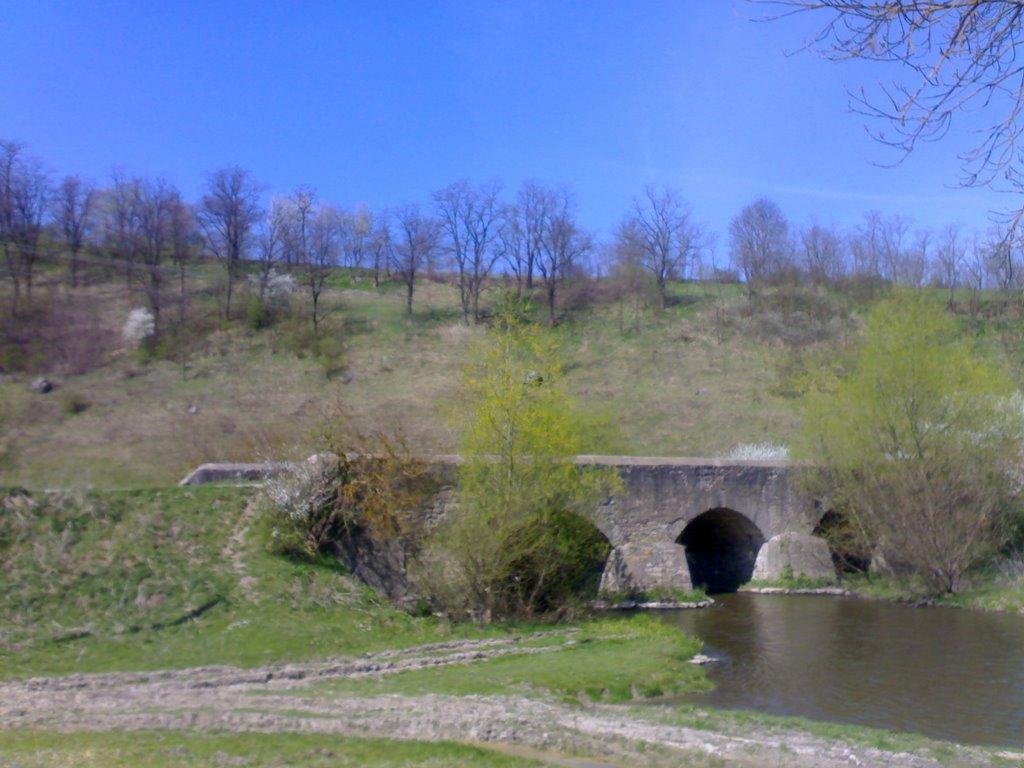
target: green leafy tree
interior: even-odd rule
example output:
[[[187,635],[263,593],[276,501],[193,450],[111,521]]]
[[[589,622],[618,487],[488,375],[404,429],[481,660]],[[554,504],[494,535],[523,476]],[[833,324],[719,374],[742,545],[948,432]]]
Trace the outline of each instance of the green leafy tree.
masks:
[[[798,450],[815,468],[811,472],[814,490],[830,501],[877,562],[918,575],[934,593],[957,591],[967,570],[1001,542],[1008,515],[1018,496],[1022,432],[1022,401],[1001,366],[979,355],[957,332],[955,321],[923,293],[899,292],[878,304],[869,314],[864,335],[845,368],[806,397],[802,440]]]
[[[449,613],[472,615],[485,620],[566,612],[582,592],[594,587],[608,552],[607,540],[580,514],[613,491],[618,480],[614,473],[578,465],[570,459],[581,451],[587,436],[586,419],[562,386],[562,366],[550,335],[528,320],[529,307],[511,293],[502,300],[493,325],[464,372],[457,402],[462,439],[458,489],[458,509],[433,537],[432,592]]]

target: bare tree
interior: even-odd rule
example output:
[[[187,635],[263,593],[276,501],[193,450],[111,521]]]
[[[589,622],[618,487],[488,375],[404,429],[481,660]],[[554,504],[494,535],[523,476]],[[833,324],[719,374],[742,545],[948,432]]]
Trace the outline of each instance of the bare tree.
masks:
[[[170,222],[170,257],[177,270],[178,278],[177,315],[177,354],[183,380],[185,378],[187,366],[187,352],[189,340],[186,330],[186,323],[188,315],[188,297],[186,277],[187,271],[202,249],[202,238],[198,231],[194,208],[175,195],[169,202],[171,207]]]
[[[730,256],[733,267],[739,271],[747,285],[748,293],[752,293],[754,288],[786,263],[790,252],[788,223],[777,204],[766,198],[760,198],[742,209],[730,224]]]
[[[929,265],[931,263],[935,240],[935,234],[932,229],[926,227],[917,231],[914,242],[903,262],[900,270],[901,280],[914,287],[922,287],[927,282]]]
[[[16,178],[20,156],[23,151],[23,145],[12,141],[1,141],[0,146],[0,245],[3,249],[5,270],[12,283],[14,296],[10,306],[12,313],[16,312],[21,285],[20,274],[20,264],[17,253],[15,241],[16,230],[13,199],[13,188],[17,183]]]
[[[134,278],[134,271],[140,245],[140,235],[138,231],[140,195],[140,181],[126,177],[121,171],[117,170],[112,175],[112,186],[104,193],[105,235],[108,250],[123,267],[127,287],[131,289]]]
[[[375,224],[373,214],[366,206],[361,205],[351,212],[344,215],[342,222],[342,252],[344,266],[354,269],[362,269],[365,263],[367,254],[372,252],[373,246],[372,236]]]
[[[38,159],[25,154],[23,144],[3,140],[0,144],[0,240],[3,244],[5,264],[14,289],[12,311],[17,311],[22,289],[29,298],[31,294],[36,266],[40,256],[40,244],[49,197],[49,178]]]
[[[276,197],[271,200],[258,234],[256,253],[257,257],[259,298],[262,303],[265,299],[268,286],[274,271],[284,258],[291,206],[287,199]]]
[[[215,171],[208,179],[207,192],[203,195],[198,212],[198,219],[204,233],[207,247],[211,253],[225,264],[226,272],[225,319],[230,319],[232,293],[243,261],[249,252],[253,229],[262,214],[259,203],[260,188],[252,179],[249,173],[240,167],[235,166]]]
[[[869,211],[864,214],[862,224],[853,230],[849,239],[849,247],[852,260],[851,266],[854,274],[861,277],[881,278],[882,272],[882,214],[877,211]]]
[[[394,213],[395,229],[392,253],[394,268],[401,276],[406,286],[407,315],[411,318],[416,278],[430,257],[437,252],[440,238],[440,228],[436,220],[421,213],[420,209],[414,205],[407,205]]]
[[[987,251],[976,235],[974,236],[970,250],[966,256],[964,264],[964,277],[970,291],[970,311],[972,318],[976,316],[979,309],[981,291],[986,287],[987,265]]]
[[[374,287],[379,289],[382,272],[389,272],[394,259],[393,248],[393,240],[388,215],[382,215],[375,223],[369,238],[369,247],[371,255]]]
[[[285,264],[289,271],[295,266],[305,265],[309,260],[311,218],[314,214],[314,208],[316,201],[316,192],[311,187],[301,186],[287,199],[287,224],[284,235],[284,248]]]
[[[1019,2],[982,0],[779,0],[774,4],[784,7],[783,14],[824,11],[829,19],[806,44],[834,61],[862,60],[901,65],[903,76],[870,92],[863,87],[851,93],[853,108],[882,127],[873,131],[876,139],[906,155],[920,143],[944,138],[959,115],[970,111],[988,122],[976,143],[959,151],[963,185],[1009,184],[1012,188],[1022,189],[1021,155],[1018,146],[1022,130],[1021,117],[1024,104],[1024,69],[1020,62],[1018,49],[1024,29],[1024,8]],[[1014,236],[1024,218],[1024,206],[1009,215],[1007,232]]]
[[[504,262],[515,279],[517,296],[522,295],[523,283],[526,271],[526,240],[519,208],[515,205],[505,205],[501,210],[496,247],[499,258]]]
[[[520,227],[523,240],[523,260],[522,269],[525,279],[525,286],[528,291],[533,289],[535,266],[541,255],[545,234],[549,226],[552,213],[558,206],[557,193],[534,182],[530,181],[523,184],[518,195],[516,209],[520,218]]]
[[[175,216],[181,203],[179,192],[163,180],[144,181],[139,184],[139,197],[136,209],[138,220],[140,269],[136,274],[139,286],[146,297],[154,322],[154,336],[159,338],[162,328],[161,322],[165,287],[166,267],[165,261],[171,254],[174,235]]]
[[[935,264],[938,282],[949,290],[947,304],[952,309],[955,299],[955,295],[964,265],[966,250],[960,238],[960,231],[958,225],[949,225],[942,231],[935,253]]]
[[[468,324],[471,312],[474,320],[480,320],[479,299],[485,281],[490,274],[498,257],[498,251],[495,246],[500,224],[498,197],[499,187],[495,184],[475,186],[461,180],[435,193],[434,201],[444,237],[444,247],[454,263],[458,275],[460,298],[464,321]]]
[[[908,255],[907,240],[911,225],[911,220],[898,214],[894,214],[881,220],[880,235],[880,259],[881,273],[883,277],[893,283],[913,283],[908,275],[904,273]]]
[[[572,202],[566,192],[554,193],[550,198],[551,206],[543,216],[544,225],[541,231],[541,247],[535,265],[542,279],[549,312],[549,324],[554,325],[557,319],[556,312],[557,292],[562,283],[568,278],[572,270],[589,252],[592,247],[591,238],[576,225]]]
[[[817,283],[833,280],[841,276],[843,269],[843,243],[841,238],[833,228],[813,223],[800,234],[800,246],[802,251],[803,265],[810,280]]]
[[[64,178],[56,191],[53,207],[55,224],[69,257],[69,269],[72,288],[77,288],[79,283],[80,255],[93,226],[97,195],[94,187],[76,175],[69,175]]]
[[[319,334],[319,324],[322,319],[320,300],[330,274],[338,265],[342,247],[341,243],[343,213],[334,207],[321,203],[315,210],[309,221],[308,248],[305,261],[302,265],[302,280],[310,296],[314,334]]]
[[[658,289],[661,308],[667,306],[667,280],[684,278],[688,267],[697,257],[701,246],[702,230],[694,221],[689,206],[683,202],[678,192],[668,187],[659,190],[649,185],[644,192],[643,198],[634,199],[634,210],[619,227],[618,238],[622,241],[629,241],[638,257],[638,263],[653,275]]]

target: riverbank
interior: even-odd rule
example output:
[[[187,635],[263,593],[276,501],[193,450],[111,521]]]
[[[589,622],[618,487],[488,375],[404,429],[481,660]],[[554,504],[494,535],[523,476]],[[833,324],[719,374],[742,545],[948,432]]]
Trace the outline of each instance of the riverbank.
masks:
[[[740,591],[757,594],[814,595],[853,597],[921,606],[939,606],[1024,615],[1024,574],[1010,575],[1000,572],[998,568],[992,568],[985,572],[974,575],[963,590],[955,594],[933,595],[920,583],[911,579],[876,576],[848,576],[836,581],[811,580],[799,578],[770,581],[753,581],[741,587]]]
[[[687,707],[652,707],[571,700],[505,685],[500,692],[458,692],[460,685],[497,685],[516,663],[566,652],[564,638],[546,651],[541,644],[481,645],[467,657],[465,648],[431,646],[333,664],[315,663],[250,669],[206,668],[138,675],[113,674],[40,679],[0,684],[0,757],[25,766],[163,764],[203,766],[223,765],[227,754],[246,764],[263,765],[270,755],[293,755],[304,765],[446,765],[705,766],[709,765],[822,767],[859,766],[863,768],[1014,765],[1024,759],[1024,753],[961,746],[866,729]]]
[[[396,610],[330,562],[291,560],[267,554],[249,488],[207,486],[138,491],[7,495],[0,518],[3,587],[0,601],[0,763],[43,768],[70,764],[88,766],[273,764],[350,765],[697,765],[892,766],[991,765],[999,751],[956,746],[885,732],[701,709],[677,703],[679,696],[709,689],[706,669],[691,663],[701,649],[694,637],[648,615],[615,616],[556,626],[453,624]]]

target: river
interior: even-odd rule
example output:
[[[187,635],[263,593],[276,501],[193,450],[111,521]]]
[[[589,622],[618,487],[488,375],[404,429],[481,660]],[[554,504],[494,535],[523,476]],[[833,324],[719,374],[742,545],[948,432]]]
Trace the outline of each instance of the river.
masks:
[[[840,597],[738,593],[717,595],[714,608],[665,612],[663,618],[704,641],[704,652],[719,661],[706,667],[717,688],[712,692],[686,698],[694,703],[722,708],[745,709],[921,733],[936,738],[987,745],[1024,746],[1024,617],[947,608],[925,608]]]

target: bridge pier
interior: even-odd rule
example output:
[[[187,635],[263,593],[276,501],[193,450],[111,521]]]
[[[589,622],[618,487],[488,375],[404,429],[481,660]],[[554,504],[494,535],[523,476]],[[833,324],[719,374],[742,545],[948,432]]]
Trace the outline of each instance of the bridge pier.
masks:
[[[823,538],[809,534],[789,531],[776,535],[763,544],[758,554],[753,573],[753,579],[772,581],[788,576],[798,577],[802,576],[812,579],[832,579],[835,575],[835,569],[828,544]]]
[[[608,557],[601,580],[600,593],[610,595],[639,594],[656,588],[692,591],[692,585],[684,548],[673,542],[651,542],[627,543],[613,547]]]

